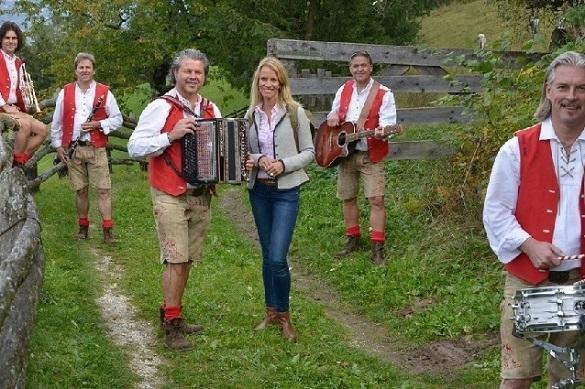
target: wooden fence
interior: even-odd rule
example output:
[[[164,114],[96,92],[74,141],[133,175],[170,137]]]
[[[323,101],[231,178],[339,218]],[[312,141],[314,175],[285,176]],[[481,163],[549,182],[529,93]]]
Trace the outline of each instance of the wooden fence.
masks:
[[[324,106],[323,101],[330,102],[337,89],[348,79],[348,73],[338,76],[332,76],[330,72],[319,68],[315,74],[310,74],[309,70],[298,69],[297,61],[332,61],[347,64],[351,54],[360,51],[367,51],[371,56],[375,64],[385,65],[382,71],[373,77],[381,83],[390,87],[393,92],[464,94],[478,92],[481,87],[481,76],[449,74],[446,67],[453,63],[454,57],[476,59],[476,54],[470,50],[422,49],[415,47],[332,42],[309,41],[286,39],[270,39],[267,43],[267,54],[282,59],[289,72],[292,91],[312,113],[313,125],[318,126],[325,119],[329,108]],[[465,113],[462,106],[397,108],[397,122],[407,125],[419,125],[457,123],[463,123],[471,120],[471,115]],[[448,145],[431,141],[394,141],[387,159],[430,159],[447,157],[453,154],[453,150]],[[504,57],[511,67],[520,56],[529,60],[538,59],[542,54],[528,54],[521,52],[505,52]],[[319,96],[330,96],[325,101]]]

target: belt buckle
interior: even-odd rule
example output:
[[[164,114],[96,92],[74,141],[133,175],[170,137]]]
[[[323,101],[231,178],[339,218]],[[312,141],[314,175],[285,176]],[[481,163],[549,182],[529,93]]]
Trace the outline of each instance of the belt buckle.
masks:
[[[570,271],[550,271],[549,274],[548,279],[550,282],[557,283],[564,283],[568,281],[570,277]]]

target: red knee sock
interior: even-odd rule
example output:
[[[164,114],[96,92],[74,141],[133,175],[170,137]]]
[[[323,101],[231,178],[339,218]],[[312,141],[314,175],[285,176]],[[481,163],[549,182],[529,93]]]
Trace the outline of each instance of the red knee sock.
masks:
[[[361,235],[360,226],[358,225],[354,226],[348,227],[346,229],[346,236],[351,237],[357,237]]]
[[[373,243],[384,243],[385,239],[385,233],[384,231],[380,231],[372,230],[370,233],[370,238]]]
[[[20,164],[25,164],[30,158],[30,156],[25,153],[21,153],[17,154],[14,154],[13,157],[14,162],[16,162]]]
[[[113,221],[110,219],[104,219],[102,222],[102,227],[105,228],[112,228],[113,226]]]
[[[165,321],[169,321],[176,318],[180,318],[182,313],[181,311],[182,311],[180,306],[169,306],[165,305],[164,310],[164,319]]]
[[[90,222],[89,223],[89,218],[85,217],[86,218],[79,217],[78,220],[79,227],[80,226],[86,227],[89,226]]]

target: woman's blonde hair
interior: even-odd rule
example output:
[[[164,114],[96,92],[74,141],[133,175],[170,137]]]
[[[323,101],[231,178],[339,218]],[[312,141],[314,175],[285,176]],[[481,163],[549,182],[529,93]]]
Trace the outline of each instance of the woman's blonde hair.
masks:
[[[290,109],[296,109],[300,105],[293,99],[290,87],[289,79],[285,68],[281,61],[274,57],[269,56],[262,59],[255,70],[250,93],[250,104],[249,111],[253,112],[254,108],[262,102],[262,97],[259,91],[259,85],[260,71],[265,65],[276,73],[279,84],[278,99],[278,103]]]

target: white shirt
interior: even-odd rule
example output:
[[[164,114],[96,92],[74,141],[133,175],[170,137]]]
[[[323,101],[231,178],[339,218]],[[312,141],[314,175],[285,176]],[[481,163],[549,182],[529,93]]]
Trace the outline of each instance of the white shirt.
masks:
[[[483,218],[484,225],[491,248],[503,264],[508,263],[521,253],[520,245],[531,236],[519,225],[515,215],[520,179],[520,155],[518,138],[514,137],[506,142],[499,151],[495,159],[484,203]],[[579,206],[579,202],[585,162],[585,130],[581,134],[573,145],[568,159],[562,150],[562,144],[556,135],[550,119],[543,121],[540,136],[540,140],[550,140],[553,162],[560,189],[560,195],[552,242],[563,251],[565,255],[571,255],[580,254],[580,242],[581,222]],[[572,269],[580,266],[580,260],[562,261],[560,266],[550,269],[556,271],[562,271]]]
[[[94,107],[95,94],[96,88],[96,83],[94,80],[87,91],[83,92],[76,83],[75,86],[75,113],[73,127],[72,141],[79,139],[83,141],[90,141],[90,136],[88,132],[81,132],[81,124],[85,123],[90,115]],[[108,90],[105,109],[108,116],[106,119],[100,120],[101,127],[101,131],[107,135],[121,126],[123,122],[123,118],[113,94]],[[54,148],[62,147],[63,125],[64,92],[63,88],[59,93],[55,105],[55,109],[51,129],[51,143]]]
[[[261,109],[261,105],[256,106],[254,111],[256,124],[257,124],[258,138],[260,149],[260,153],[270,158],[274,158],[274,130],[281,119],[286,113],[286,109],[278,104],[275,104],[271,111],[271,120],[269,121],[266,113]],[[258,174],[258,178],[270,178],[265,171],[259,169]]]
[[[161,155],[170,144],[167,134],[161,132],[172,107],[171,104],[163,99],[155,99],[144,109],[139,118],[137,125],[132,134],[128,142],[128,153],[132,158],[153,157]],[[190,108],[196,115],[201,116],[200,107],[201,96],[199,96],[196,104],[192,105],[187,99],[183,97],[173,88],[166,94],[177,98],[185,105]],[[221,117],[221,113],[215,104],[211,103],[214,111],[214,115],[217,119]],[[189,117],[185,112],[183,117]]]
[[[370,78],[368,85],[362,91],[358,92],[355,81],[353,84],[353,90],[349,106],[346,114],[345,121],[353,122],[357,122],[364,105],[370,92],[371,88],[374,83],[374,79]],[[384,127],[390,125],[396,124],[396,107],[393,93],[385,85],[380,85],[380,89],[387,91],[383,97],[379,113],[379,126]],[[331,111],[339,112],[341,100],[341,95],[345,85],[344,83],[337,91],[333,102]],[[356,145],[356,149],[364,151],[368,150],[366,138],[361,138]]]
[[[15,63],[16,59],[16,55],[9,55],[2,50],[0,51],[4,57],[10,81],[10,85],[9,96],[6,102],[0,94],[0,106],[3,106],[7,104],[14,104],[17,102],[16,93],[16,88],[18,83],[19,73]],[[22,79],[21,84],[22,86]]]

